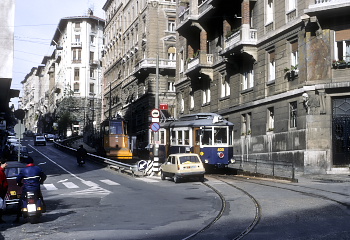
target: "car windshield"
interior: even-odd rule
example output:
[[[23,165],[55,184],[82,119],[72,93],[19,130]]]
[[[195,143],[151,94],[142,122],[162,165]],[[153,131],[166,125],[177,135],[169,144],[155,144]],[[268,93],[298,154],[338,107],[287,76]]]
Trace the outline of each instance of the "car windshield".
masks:
[[[5,173],[7,178],[16,177],[17,177],[17,176],[20,172],[22,168],[14,167],[10,168],[5,168]]]
[[[38,140],[44,140],[45,138],[41,136],[36,138]]]
[[[196,156],[181,156],[180,158],[179,156],[180,164],[187,163],[199,163],[200,161],[198,157]]]
[[[16,150],[17,152],[20,147],[20,151],[23,152],[27,152],[27,147],[25,146],[20,146],[22,147],[17,146],[14,148],[15,152]]]

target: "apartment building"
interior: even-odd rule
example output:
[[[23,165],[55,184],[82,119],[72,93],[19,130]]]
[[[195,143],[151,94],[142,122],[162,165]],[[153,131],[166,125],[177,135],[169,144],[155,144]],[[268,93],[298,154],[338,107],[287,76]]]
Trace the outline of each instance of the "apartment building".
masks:
[[[240,159],[239,163],[248,165],[254,162],[272,163],[284,167],[291,166],[301,173],[321,173],[343,171],[348,172],[350,161],[349,135],[350,65],[350,20],[348,16],[350,1],[340,0],[243,0],[239,1],[223,0],[177,0],[177,44],[178,54],[175,85],[177,102],[181,105],[177,110],[178,115],[200,112],[214,112],[222,115],[234,124],[234,151],[236,159]]]
[[[174,86],[176,62],[176,4],[175,0],[150,1],[146,0],[107,0],[103,8],[106,13],[105,44],[103,63],[104,80],[103,85],[103,103],[104,119],[110,119],[119,115],[125,118],[128,122],[129,134],[137,137],[138,146],[147,145],[149,137],[150,113],[153,108],[157,108],[155,98],[159,95],[159,103],[164,106],[168,106],[168,110],[162,110],[164,116],[173,116],[176,112],[175,90]],[[158,82],[159,88],[156,88]]]

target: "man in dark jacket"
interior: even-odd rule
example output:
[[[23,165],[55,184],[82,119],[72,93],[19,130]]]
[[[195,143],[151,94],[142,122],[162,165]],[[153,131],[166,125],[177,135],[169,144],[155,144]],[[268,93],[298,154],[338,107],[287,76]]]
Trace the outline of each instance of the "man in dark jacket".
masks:
[[[34,163],[33,158],[29,156],[26,161],[27,164],[25,168],[22,169],[17,177],[16,181],[19,186],[23,185],[21,199],[24,199],[28,191],[32,191],[37,193],[41,199],[43,204],[43,212],[45,212],[46,208],[44,200],[40,189],[40,184],[43,184],[47,177],[40,167],[34,165]],[[19,212],[15,221],[19,221],[20,212],[19,208]]]
[[[87,155],[87,151],[86,150],[83,146],[84,145],[80,145],[76,152],[77,162],[79,165],[81,161],[85,162],[85,159]]]
[[[6,176],[4,170],[5,172],[5,168],[7,165],[6,161],[3,159],[1,159],[0,166],[0,195],[1,201],[4,201],[3,204],[7,204],[5,202],[5,198],[8,188],[8,184]],[[0,223],[4,223],[5,222],[2,218],[2,209],[0,209]]]

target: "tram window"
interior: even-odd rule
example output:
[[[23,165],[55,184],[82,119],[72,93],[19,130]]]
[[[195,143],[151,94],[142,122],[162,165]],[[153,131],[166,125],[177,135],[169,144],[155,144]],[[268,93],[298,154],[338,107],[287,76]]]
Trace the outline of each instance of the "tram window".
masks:
[[[160,144],[165,144],[165,132],[163,131],[159,131],[159,138]]]
[[[176,143],[176,133],[177,132],[173,131],[171,133],[171,141],[172,145],[175,145]]]
[[[226,145],[227,141],[227,128],[214,128],[214,144],[221,144],[225,143]]]
[[[178,144],[181,145],[183,144],[183,135],[181,130],[179,131],[178,132]]]
[[[203,129],[202,132],[202,144],[205,145],[212,145],[212,129]]]
[[[109,132],[109,126],[105,126],[104,129],[104,134],[107,134],[108,136]]]
[[[189,145],[189,132],[190,131],[186,130],[184,132],[184,143],[185,145]]]
[[[110,122],[110,134],[123,134],[122,122]]]

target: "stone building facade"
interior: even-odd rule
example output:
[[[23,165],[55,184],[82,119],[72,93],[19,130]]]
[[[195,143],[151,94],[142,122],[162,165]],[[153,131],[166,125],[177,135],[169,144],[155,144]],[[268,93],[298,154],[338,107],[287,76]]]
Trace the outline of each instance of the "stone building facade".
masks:
[[[262,1],[248,0],[235,1],[227,0],[177,0],[177,47],[178,54],[175,85],[177,101],[179,105],[177,115],[199,112],[212,112],[220,114],[235,124],[234,131],[234,151],[235,157],[241,165],[259,161],[264,163],[285,166],[292,166],[298,171],[306,173],[323,173],[342,170],[347,171],[350,163],[349,132],[349,92],[350,20],[347,16],[350,9],[350,2],[342,0],[323,1],[315,0],[266,0]]]
[[[55,48],[51,56],[45,56],[41,65],[34,69],[26,78],[23,82],[24,88],[23,102],[27,113],[26,118],[28,130],[40,133],[51,132],[58,133],[57,124],[62,118],[68,114],[73,121],[72,125],[65,130],[61,130],[60,134],[64,135],[81,134],[87,129],[93,133],[98,130],[101,121],[102,77],[101,57],[102,59],[104,20],[93,15],[90,9],[86,16],[79,16],[62,18],[57,27],[51,43]]]
[[[172,0],[157,1],[139,0],[107,0],[103,8],[106,13],[105,44],[103,63],[104,85],[103,94],[103,119],[110,119],[118,115],[122,116],[128,123],[129,135],[136,136],[139,146],[147,145],[149,137],[150,113],[153,108],[158,108],[155,104],[155,99],[158,90],[159,103],[168,104],[169,109],[163,112],[164,116],[174,115],[176,111],[175,90],[174,86],[176,62],[176,28],[175,24],[176,14],[176,2]],[[159,88],[155,89],[158,77]]]

